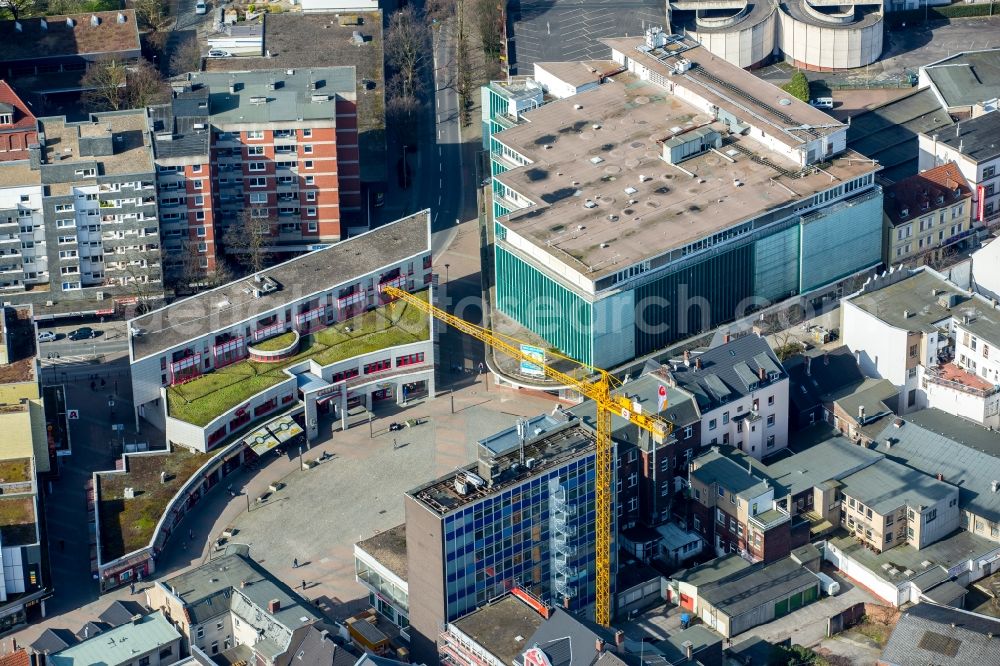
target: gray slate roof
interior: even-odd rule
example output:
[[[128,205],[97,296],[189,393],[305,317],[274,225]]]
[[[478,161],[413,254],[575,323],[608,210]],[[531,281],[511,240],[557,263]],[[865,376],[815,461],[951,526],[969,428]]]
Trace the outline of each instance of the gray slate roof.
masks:
[[[149,107],[148,112],[153,132],[154,156],[158,159],[187,156],[202,156],[208,160],[210,132],[207,127],[209,112],[209,90],[200,86],[197,90],[173,92],[171,102]]]
[[[853,353],[845,344],[832,350],[795,355],[783,363],[790,379],[789,397],[792,403],[801,411],[806,410],[821,404],[823,396],[862,384],[864,379]]]
[[[993,113],[987,113],[977,118],[964,120],[952,130],[938,132],[938,141],[955,150],[961,149],[961,153],[978,162],[984,162],[1000,156],[1000,115]]]
[[[974,664],[1000,664],[1000,620],[953,608],[926,603],[919,603],[903,613],[893,630],[880,660],[890,666],[910,666],[916,664],[934,664],[938,666],[970,666]]]
[[[784,598],[797,591],[819,584],[819,579],[809,570],[787,557],[769,564],[759,563],[718,581],[699,588],[698,596],[709,603],[721,612],[733,617]]]
[[[777,373],[779,379],[787,376],[766,340],[752,333],[710,349],[698,356],[692,357],[690,367],[678,363],[671,373],[678,386],[694,395],[702,412],[727,404],[756,390],[749,387],[758,383],[758,372],[762,367],[766,373]],[[700,361],[701,369],[696,369],[696,361]]]
[[[769,484],[765,482],[765,477],[757,468],[752,475],[746,466],[739,463],[723,454],[717,447],[713,447],[710,451],[700,456],[696,460],[698,468],[690,472],[690,476],[711,487],[717,483],[730,493],[734,493],[742,497],[755,497],[765,492]]]
[[[539,647],[546,654],[552,666],[587,666],[596,660],[598,656],[595,647],[597,638],[603,639],[607,645],[613,645],[613,631],[577,617],[560,608],[555,608],[552,613],[531,636],[525,643],[524,648]],[[519,655],[517,662],[522,663]]]
[[[932,476],[942,474],[945,481],[959,485],[959,506],[988,520],[1000,521],[1000,493],[991,492],[991,481],[1000,480],[1000,434],[963,419],[949,415],[936,409],[927,409],[905,415],[902,426],[888,425],[879,436],[877,450],[892,459]],[[891,448],[885,444],[890,439],[892,443]]]

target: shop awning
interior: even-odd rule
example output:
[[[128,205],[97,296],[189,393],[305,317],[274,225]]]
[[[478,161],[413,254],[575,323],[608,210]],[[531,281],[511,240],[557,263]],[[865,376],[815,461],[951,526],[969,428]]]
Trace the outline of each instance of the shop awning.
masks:
[[[259,456],[274,448],[280,444],[279,440],[272,435],[266,428],[260,428],[244,438],[244,442],[251,448],[253,452]]]
[[[286,415],[269,423],[266,427],[270,432],[280,443],[284,443],[304,432],[304,431],[291,416]]]

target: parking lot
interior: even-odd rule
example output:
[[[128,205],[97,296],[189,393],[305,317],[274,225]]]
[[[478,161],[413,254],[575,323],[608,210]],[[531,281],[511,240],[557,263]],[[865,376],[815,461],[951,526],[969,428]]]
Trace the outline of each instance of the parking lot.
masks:
[[[543,62],[610,58],[610,50],[597,40],[601,38],[641,35],[647,25],[665,25],[664,3],[650,0],[522,0],[511,4],[510,11],[513,27],[510,35],[513,39],[513,62],[519,74],[530,74],[534,63]]]

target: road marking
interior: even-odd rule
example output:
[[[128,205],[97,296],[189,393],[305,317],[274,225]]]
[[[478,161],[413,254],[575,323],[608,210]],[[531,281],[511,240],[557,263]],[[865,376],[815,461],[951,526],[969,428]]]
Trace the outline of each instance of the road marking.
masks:
[[[442,131],[440,130],[438,130],[438,138],[439,142],[443,137],[442,136]]]
[[[437,201],[437,205],[440,206],[442,201],[442,197],[440,193]]]
[[[441,162],[439,162],[439,172],[443,172],[443,163]]]
[[[437,99],[437,106],[440,110],[441,104],[441,100],[439,96]]]
[[[442,146],[438,145],[438,153],[440,157],[442,154]]]

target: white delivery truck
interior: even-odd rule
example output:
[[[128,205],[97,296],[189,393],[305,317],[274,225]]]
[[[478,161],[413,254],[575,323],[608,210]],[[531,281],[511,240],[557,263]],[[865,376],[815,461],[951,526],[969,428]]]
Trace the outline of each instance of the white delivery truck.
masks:
[[[819,572],[815,574],[821,580],[821,589],[822,593],[828,596],[834,596],[840,592],[840,583],[824,573]]]

